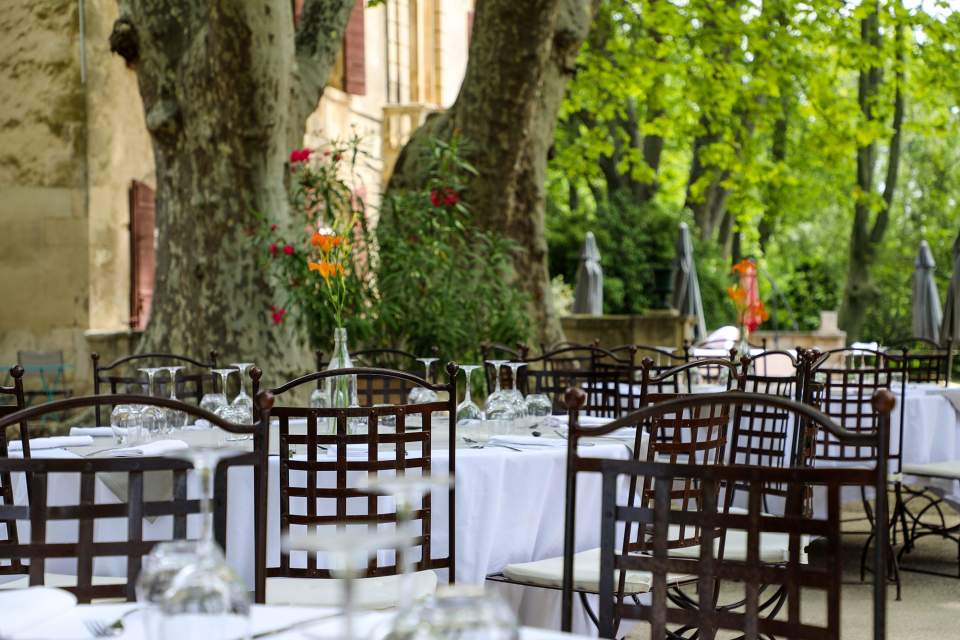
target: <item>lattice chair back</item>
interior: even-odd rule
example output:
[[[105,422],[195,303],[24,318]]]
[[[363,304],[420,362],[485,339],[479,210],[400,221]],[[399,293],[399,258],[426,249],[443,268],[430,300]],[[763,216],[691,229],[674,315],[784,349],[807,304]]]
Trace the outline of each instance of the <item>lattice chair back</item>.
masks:
[[[276,420],[279,433],[280,475],[280,535],[339,529],[377,529],[397,522],[393,505],[375,495],[360,492],[356,486],[361,476],[428,474],[435,470],[453,476],[455,472],[456,377],[458,365],[447,363],[448,383],[435,384],[406,372],[372,368],[357,368],[319,371],[291,380],[269,391],[277,399],[271,413]],[[398,404],[341,408],[315,408],[284,402],[285,395],[303,385],[338,376],[355,376],[361,385],[364,379],[391,379],[430,389],[441,396],[438,401],[414,405]],[[455,573],[455,490],[452,486],[447,493],[447,520],[437,523],[432,502],[437,496],[426,495],[413,511],[411,526],[419,530],[411,550],[415,570],[448,569],[451,582]],[[280,553],[279,562],[264,568],[268,578],[331,578],[329,568],[318,562],[317,554],[294,549]],[[377,554],[367,567],[366,577],[393,575],[399,571],[394,557]],[[444,528],[449,538],[444,548],[432,542],[437,525]],[[435,427],[442,427],[440,440],[448,439],[449,445],[443,452],[431,448],[437,434]]]
[[[527,366],[518,371],[519,387],[526,394],[532,393],[545,394],[552,398],[555,413],[566,411],[565,394],[568,388],[581,388],[587,397],[581,412],[594,416],[616,418],[637,405],[636,369],[631,359],[620,358],[608,350],[593,346],[576,345],[561,348],[526,360]]]
[[[933,341],[921,338],[912,338],[891,345],[886,351],[884,360],[885,366],[903,373],[903,383],[922,383],[949,386],[951,378],[953,357],[952,341],[948,339],[942,347]]]
[[[877,503],[879,521],[887,518],[886,483],[886,438],[894,397],[887,391],[880,391],[873,401],[883,420],[875,433],[852,433],[841,428],[823,414],[791,399],[741,392],[683,397],[648,407],[631,416],[631,420],[648,421],[662,415],[690,412],[716,404],[766,406],[804,417],[846,444],[872,448],[875,454],[872,466],[838,469],[774,468],[752,465],[678,464],[656,460],[583,460],[578,471],[602,474],[602,489],[599,606],[599,636],[613,639],[621,620],[634,619],[649,623],[651,638],[714,638],[729,632],[752,640],[767,637],[808,638],[840,638],[841,573],[845,554],[841,544],[841,490],[845,485],[873,487],[882,498]],[[886,576],[880,571],[873,579],[874,638],[883,639],[885,632]],[[648,576],[652,598],[651,604],[625,597],[622,578],[628,571]],[[828,508],[823,515],[804,516],[801,497],[807,486],[826,488]],[[701,543],[688,555],[671,554],[671,541],[678,527],[697,527]],[[786,486],[789,498],[781,511],[767,514],[761,504],[766,485]],[[621,491],[626,479],[651,481],[654,492],[638,506],[632,493]],[[572,611],[572,575],[564,574],[562,627],[569,630]],[[805,557],[805,547],[813,536],[826,538],[826,557],[812,562]],[[686,504],[673,498],[673,488],[679,485],[699,486],[701,501]],[[730,486],[745,486],[747,509],[735,510],[723,497]],[[696,601],[671,597],[672,587],[682,579],[696,582]],[[631,527],[646,532],[650,539],[642,553],[627,544]],[[771,589],[783,594],[778,615],[761,615]],[[876,566],[886,566],[887,532],[884,527],[874,551]],[[744,597],[738,607],[720,603],[719,592],[724,587]],[[826,613],[821,621],[807,613],[812,595],[820,605],[826,595]],[[777,536],[783,542],[776,558],[768,555],[769,536]],[[734,539],[740,539],[743,549],[733,549]]]
[[[16,365],[9,370],[12,385],[6,386],[0,386],[0,418],[23,409],[26,405],[23,387],[23,380],[24,370],[22,366]],[[6,520],[0,519],[0,547],[4,544],[18,544],[18,531],[14,520]],[[0,476],[0,505],[13,505],[13,487],[10,472],[1,471]],[[19,558],[15,558],[5,561],[0,561],[0,575],[22,573],[23,564]],[[30,457],[28,424],[25,422],[20,425],[19,439],[24,458]],[[8,444],[7,429],[0,429],[0,458],[8,458]]]
[[[102,598],[135,599],[134,588],[143,557],[159,541],[187,538],[187,516],[201,513],[200,501],[187,495],[188,462],[166,457],[6,458],[0,458],[0,475],[24,475],[28,489],[28,505],[19,505],[5,500],[0,507],[0,521],[29,524],[29,540],[10,540],[0,543],[0,564],[5,564],[3,573],[19,573],[26,577],[23,586],[44,585],[48,580],[60,582],[47,572],[48,563],[70,561],[75,567],[73,585],[66,587],[83,603]],[[223,459],[216,471],[213,518],[215,538],[224,549],[227,542],[227,469],[238,466],[252,466],[254,477],[254,492],[242,498],[251,500],[249,527],[254,531],[254,556],[257,566],[266,559],[265,517],[267,494],[266,479],[269,413],[273,399],[266,393],[256,398],[262,418],[257,424],[237,425],[189,404],[160,397],[123,394],[76,397],[35,406],[0,417],[0,433],[19,423],[52,413],[97,406],[121,404],[149,405],[180,411],[209,421],[212,425],[230,433],[253,437],[253,450]],[[51,503],[51,477],[54,473],[57,485],[72,477],[78,478],[79,494],[65,505],[60,494],[57,503]],[[126,538],[120,541],[104,540],[97,533],[107,520],[126,519]],[[124,574],[107,580],[97,572],[100,559],[123,559],[125,566]],[[76,526],[76,543],[49,539],[66,526]],[[255,598],[262,603],[265,584],[259,570],[255,576]],[[168,482],[171,488],[166,494],[153,489]]]
[[[211,349],[207,363],[188,356],[170,353],[151,353],[135,354],[119,358],[106,365],[100,364],[100,355],[95,352],[91,354],[94,395],[125,393],[129,386],[139,387],[145,383],[145,379],[137,369],[155,366],[186,366],[188,371],[178,371],[175,382],[177,398],[182,401],[190,401],[198,405],[205,392],[216,388],[215,376],[210,370],[217,367],[217,352]],[[108,425],[111,407],[106,407],[105,413],[98,404],[95,408],[96,426]],[[168,382],[162,379],[157,379],[157,393],[164,396],[169,396]],[[154,389],[150,389],[150,394],[156,393]]]

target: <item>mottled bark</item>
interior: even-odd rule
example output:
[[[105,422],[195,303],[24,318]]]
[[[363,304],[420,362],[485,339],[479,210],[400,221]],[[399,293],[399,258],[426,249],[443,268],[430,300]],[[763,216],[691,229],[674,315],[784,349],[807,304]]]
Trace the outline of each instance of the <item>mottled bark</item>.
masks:
[[[216,347],[226,361],[252,358],[273,375],[299,372],[310,361],[303,337],[291,327],[281,330],[271,324],[269,308],[275,301],[249,234],[257,223],[256,213],[287,214],[285,183],[287,150],[301,143],[307,115],[318,102],[352,5],[352,0],[308,0],[294,41],[293,17],[289,0],[181,2],[174,0],[120,0],[121,20],[136,31],[137,53],[135,65],[156,161],[158,245],[156,281],[151,317],[140,348],[198,355]]]
[[[877,142],[873,141],[857,147],[857,183],[859,194],[855,201],[854,219],[850,238],[846,286],[839,320],[841,326],[851,339],[863,338],[862,333],[868,310],[877,301],[878,291],[872,277],[872,269],[888,225],[890,210],[897,184],[901,147],[901,135],[905,106],[903,87],[904,82],[903,25],[898,25],[895,31],[896,45],[895,85],[891,136],[888,149],[886,173],[882,192],[878,204],[875,192],[875,180],[877,153]],[[858,99],[863,119],[867,122],[875,120],[874,105],[882,83],[882,71],[878,61],[881,53],[881,38],[878,7],[874,4],[874,10],[861,21],[861,41],[875,50],[871,63],[859,72]]]
[[[499,231],[517,244],[514,260],[517,283],[529,293],[540,342],[556,343],[563,334],[551,305],[545,232],[545,174],[549,148],[552,144],[558,110],[579,49],[586,36],[600,0],[478,0],[468,65],[458,98],[449,110],[428,120],[414,135],[399,157],[391,178],[390,189],[420,186],[423,182],[420,158],[431,137],[447,139],[457,130],[470,146],[469,159],[479,172],[464,194],[473,208],[476,224]]]

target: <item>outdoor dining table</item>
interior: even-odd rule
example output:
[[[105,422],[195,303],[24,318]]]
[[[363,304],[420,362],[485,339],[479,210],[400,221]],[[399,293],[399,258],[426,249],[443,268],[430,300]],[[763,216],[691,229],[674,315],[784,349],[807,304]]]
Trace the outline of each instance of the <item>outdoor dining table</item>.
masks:
[[[456,582],[483,584],[487,575],[501,571],[507,564],[537,560],[562,555],[565,491],[566,440],[549,430],[535,445],[489,446],[479,448],[458,445],[456,464]],[[253,473],[248,467],[229,470],[227,560],[252,589],[254,573],[252,510]],[[559,627],[559,592],[490,584],[515,606],[523,624],[552,628]],[[578,484],[577,551],[599,546],[600,477],[591,474]],[[280,557],[279,455],[269,455],[267,565],[278,566]],[[446,523],[448,496],[446,490],[433,493],[432,548],[435,556],[446,556],[448,546]],[[588,441],[580,449],[580,455],[607,458],[628,458],[633,437],[620,440],[607,438]],[[86,457],[104,455],[114,446],[111,439],[103,437],[84,447],[34,450],[33,457]],[[79,494],[78,478],[53,473],[48,486],[52,503],[72,503]],[[445,428],[435,428],[432,453],[432,469],[439,474],[447,468],[448,446]],[[98,540],[123,540],[126,534],[125,520],[100,520],[95,533]],[[223,438],[216,429],[185,429],[173,437],[197,446]],[[144,539],[167,539],[172,529],[169,516],[144,523]],[[125,559],[97,558],[93,575],[125,576]],[[75,540],[76,522],[58,522],[48,527],[48,540]],[[48,560],[47,571],[73,575],[75,560]],[[95,499],[107,502],[120,500],[99,477]],[[16,503],[26,503],[26,484],[15,478],[14,494]],[[188,535],[199,536],[199,515],[188,519]],[[191,496],[197,495],[198,485],[192,473],[187,487]],[[591,628],[584,617],[575,626],[575,630]],[[250,441],[227,444],[250,447]],[[21,526],[21,536],[26,534],[27,526]]]
[[[34,622],[28,621],[26,628],[19,626],[11,633],[4,632],[6,626],[13,628],[14,620],[10,616],[0,621],[0,633],[6,640],[86,640],[92,637],[85,623],[92,621],[110,623],[124,616],[124,633],[117,640],[146,640],[141,611],[133,611],[138,605],[132,603],[114,604],[75,605],[52,615],[47,611]],[[342,620],[334,609],[253,605],[251,612],[250,632],[254,635],[262,634],[298,623],[330,615],[330,618],[292,630],[268,636],[272,640],[301,640],[305,638],[339,638],[342,630]],[[357,637],[383,638],[389,630],[392,614],[384,612],[366,612],[355,615]],[[518,640],[574,640],[580,636],[530,627],[521,627]],[[178,640],[207,640],[185,637]],[[2,594],[0,596],[0,611],[3,610]]]

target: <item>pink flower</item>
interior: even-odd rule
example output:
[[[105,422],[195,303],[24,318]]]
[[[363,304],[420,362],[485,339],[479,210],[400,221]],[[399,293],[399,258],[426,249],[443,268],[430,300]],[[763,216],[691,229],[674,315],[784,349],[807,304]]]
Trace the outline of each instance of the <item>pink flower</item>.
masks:
[[[284,253],[289,256],[294,254],[295,250],[296,249],[292,246],[294,245],[286,244],[283,248]]]
[[[296,164],[308,160],[311,154],[311,150],[307,148],[297,149],[291,151],[289,159],[290,164]]]
[[[275,243],[271,243],[269,246],[269,252],[272,257],[276,256],[278,252],[278,245]]]
[[[271,316],[274,324],[278,325],[282,323],[285,315],[287,312],[285,309],[271,306]]]
[[[430,199],[431,203],[434,207],[440,207],[443,203],[443,195],[437,190],[432,190],[430,195]]]

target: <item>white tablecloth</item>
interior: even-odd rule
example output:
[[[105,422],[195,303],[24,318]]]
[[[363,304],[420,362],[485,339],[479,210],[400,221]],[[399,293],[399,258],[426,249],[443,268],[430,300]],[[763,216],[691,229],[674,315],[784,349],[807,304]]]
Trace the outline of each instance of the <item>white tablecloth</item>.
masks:
[[[457,582],[482,584],[487,575],[498,572],[508,563],[536,560],[562,555],[566,450],[563,446],[530,448],[519,452],[497,446],[480,449],[458,448],[456,482]],[[230,470],[228,516],[227,559],[252,587],[254,572],[252,510],[253,475],[250,469],[238,468]],[[502,594],[516,606],[524,623],[556,629],[559,623],[559,592],[540,589],[506,590]],[[582,475],[578,488],[577,531],[577,551],[599,545],[600,478],[594,474]],[[269,456],[268,567],[279,564],[279,456]],[[433,556],[445,555],[448,548],[446,522],[448,507],[446,490],[433,493]],[[77,501],[79,478],[55,473],[48,482],[52,503],[69,504]],[[581,448],[581,455],[606,458],[627,458],[629,447],[616,441],[599,439]],[[98,520],[96,532],[97,541],[126,539],[126,520]],[[94,575],[119,576],[127,573],[124,559],[100,558],[95,561]],[[144,539],[167,539],[171,533],[170,517],[144,523]],[[75,541],[76,522],[54,523],[48,532],[48,541]],[[435,445],[432,456],[432,468],[440,473],[447,468],[448,451],[441,443]],[[75,560],[57,560],[46,563],[49,572],[75,574]],[[96,484],[97,501],[116,503],[117,499],[102,482]],[[61,448],[39,452],[45,457],[74,457],[78,454]],[[199,516],[188,519],[188,535],[199,536]],[[24,483],[16,482],[15,502],[26,502]],[[582,616],[574,628],[588,631],[591,626]],[[191,476],[189,495],[197,495],[198,489]],[[21,526],[21,535],[27,535],[27,528]]]
[[[10,640],[71,640],[86,639],[91,637],[84,624],[88,620],[111,623],[136,605],[128,604],[101,604],[97,605],[79,605],[60,611],[52,611],[46,621],[33,627],[28,631],[9,636]],[[251,633],[255,634],[272,630],[300,621],[335,613],[335,610],[297,607],[254,606],[251,615]],[[343,621],[339,618],[332,618],[303,628],[269,637],[279,640],[300,640],[306,638],[337,638]],[[390,613],[364,613],[356,615],[355,622],[359,637],[378,638],[389,630]],[[124,618],[124,633],[118,640],[145,640],[141,612],[135,611]],[[574,640],[579,636],[525,627],[520,629],[520,640]],[[207,635],[202,638],[184,637],[177,640],[218,640]],[[0,620],[0,633],[4,633],[4,620]],[[2,595],[0,595],[0,608],[2,608]]]

